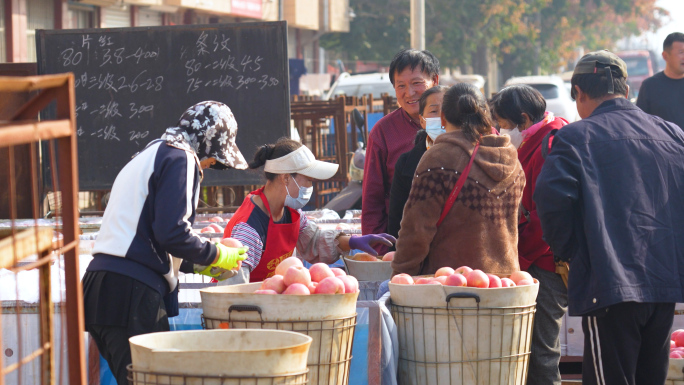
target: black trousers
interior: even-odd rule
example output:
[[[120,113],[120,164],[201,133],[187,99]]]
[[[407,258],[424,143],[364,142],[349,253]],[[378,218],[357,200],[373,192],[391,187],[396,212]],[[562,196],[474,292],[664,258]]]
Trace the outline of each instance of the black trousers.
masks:
[[[127,374],[127,366],[132,363],[129,341],[130,337],[153,332],[169,331],[169,324],[163,297],[156,291],[144,284],[125,276],[107,272],[87,272],[83,279],[84,291],[84,308],[86,328],[101,354],[108,364],[119,385],[128,385]]]
[[[666,382],[669,360],[669,343],[674,314],[675,303],[643,303],[627,302],[610,306],[582,317],[582,326],[584,334],[584,352],[582,372],[582,385],[661,385]]]

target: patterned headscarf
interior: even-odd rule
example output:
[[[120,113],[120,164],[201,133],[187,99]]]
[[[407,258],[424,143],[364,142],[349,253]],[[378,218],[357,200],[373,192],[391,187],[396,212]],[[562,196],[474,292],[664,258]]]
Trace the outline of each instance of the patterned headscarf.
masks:
[[[213,157],[217,160],[216,168],[223,168],[246,169],[248,165],[235,142],[238,127],[232,112],[228,106],[222,103],[214,101],[205,101],[196,104],[185,111],[181,117],[177,126],[168,128],[162,138],[171,146],[195,153],[200,161]]]

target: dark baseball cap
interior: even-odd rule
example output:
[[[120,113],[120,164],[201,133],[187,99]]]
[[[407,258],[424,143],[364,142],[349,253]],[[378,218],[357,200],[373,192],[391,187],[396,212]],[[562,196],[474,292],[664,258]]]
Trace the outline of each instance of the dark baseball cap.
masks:
[[[573,75],[582,74],[599,74],[604,71],[609,80],[609,94],[613,94],[614,90],[612,78],[612,74],[613,70],[617,75],[626,78],[628,77],[627,67],[625,62],[615,54],[606,50],[599,51],[591,52],[582,57],[577,64],[573,72]]]

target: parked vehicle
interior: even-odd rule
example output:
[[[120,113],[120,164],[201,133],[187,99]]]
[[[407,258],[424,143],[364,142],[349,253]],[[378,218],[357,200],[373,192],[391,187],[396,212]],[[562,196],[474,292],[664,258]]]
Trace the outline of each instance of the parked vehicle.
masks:
[[[323,99],[328,100],[339,95],[353,96],[360,97],[371,93],[375,99],[379,98],[381,94],[388,93],[394,95],[394,89],[389,79],[389,73],[376,73],[353,75],[344,71],[336,80],[328,92],[324,95]]]
[[[571,98],[567,87],[561,77],[553,75],[551,76],[536,76],[514,77],[506,81],[505,86],[518,85],[523,84],[528,85],[538,90],[542,95],[546,101],[547,105],[547,111],[553,112],[555,116],[562,117],[571,122],[580,120],[575,103]]]
[[[630,87],[630,99],[636,99],[641,85],[645,79],[653,75],[659,71],[657,58],[654,52],[647,50],[631,50],[617,52],[617,55],[626,63],[628,75],[627,82]]]

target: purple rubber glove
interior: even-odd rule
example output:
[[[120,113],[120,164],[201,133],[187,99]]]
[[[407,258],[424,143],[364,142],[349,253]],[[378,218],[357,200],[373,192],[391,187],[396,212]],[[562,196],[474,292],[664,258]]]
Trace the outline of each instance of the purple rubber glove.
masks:
[[[358,236],[351,236],[349,240],[349,245],[351,249],[356,249],[361,250],[365,252],[374,256],[377,256],[378,254],[372,246],[379,244],[382,244],[390,248],[397,241],[394,237],[390,235],[385,233],[379,234],[374,234]]]

